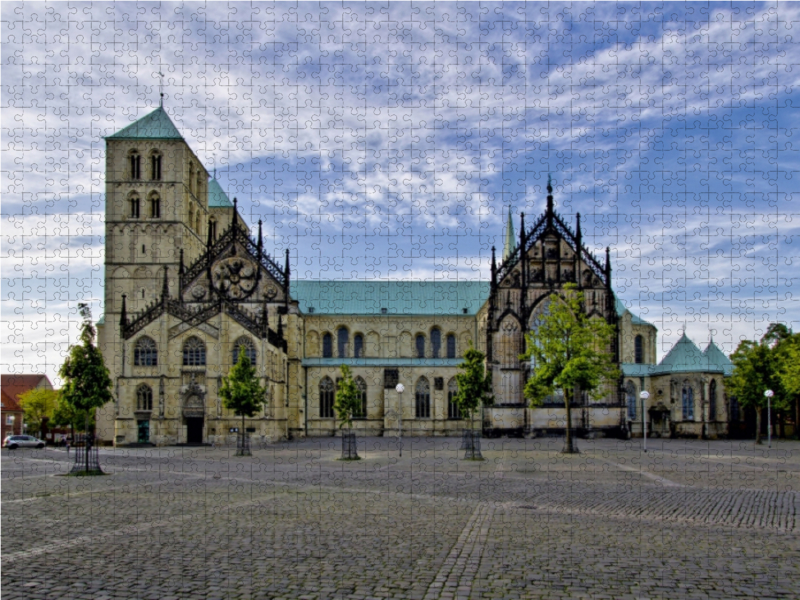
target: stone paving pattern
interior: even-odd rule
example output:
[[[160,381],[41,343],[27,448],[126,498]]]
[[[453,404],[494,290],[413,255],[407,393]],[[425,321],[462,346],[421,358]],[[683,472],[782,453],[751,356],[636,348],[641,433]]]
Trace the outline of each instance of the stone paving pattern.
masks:
[[[771,450],[748,442],[653,440],[643,454],[640,441],[579,440],[580,456],[561,455],[562,439],[483,440],[485,462],[461,461],[460,438],[404,438],[401,458],[395,438],[359,439],[360,462],[339,462],[340,439],[326,438],[281,443],[255,450],[253,458],[235,457],[228,448],[101,449],[101,461],[109,477],[64,477],[71,463],[61,449],[2,451],[2,599],[222,598],[413,598],[800,598],[800,442],[779,441]]]

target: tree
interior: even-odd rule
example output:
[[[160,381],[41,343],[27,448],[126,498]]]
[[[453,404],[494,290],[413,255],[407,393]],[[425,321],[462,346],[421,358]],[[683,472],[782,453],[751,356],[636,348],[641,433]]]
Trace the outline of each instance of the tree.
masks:
[[[485,354],[470,345],[464,355],[464,362],[459,365],[460,372],[456,376],[458,390],[454,400],[458,407],[461,414],[466,416],[471,422],[471,427],[467,439],[467,457],[472,458],[479,458],[481,454],[475,452],[474,427],[473,416],[481,405],[487,406],[493,404],[491,373],[486,373],[485,362]]]
[[[70,347],[69,355],[60,369],[59,374],[64,383],[60,393],[61,398],[76,412],[80,412],[84,417],[88,427],[89,421],[95,410],[113,400],[111,389],[112,383],[101,352],[94,344],[96,332],[91,320],[91,311],[87,304],[81,302],[78,306],[82,321],[80,338],[81,343]]]
[[[262,387],[256,374],[256,368],[252,366],[243,346],[241,346],[237,362],[231,369],[227,377],[223,377],[223,383],[219,391],[224,406],[242,418],[242,424],[240,438],[241,442],[236,455],[247,456],[251,454],[245,443],[245,417],[253,417],[266,404],[266,387]]]
[[[361,392],[358,388],[353,378],[349,367],[343,364],[340,368],[341,374],[341,378],[338,383],[335,397],[334,410],[336,411],[340,429],[346,426],[352,430],[352,422],[353,414],[358,414],[361,409]]]
[[[531,360],[533,373],[525,385],[524,394],[532,407],[541,405],[545,398],[563,389],[566,414],[566,434],[565,453],[576,453],[573,443],[571,428],[571,407],[573,395],[578,392],[585,392],[594,398],[603,397],[606,385],[616,385],[619,375],[611,353],[616,328],[602,319],[586,315],[583,293],[578,291],[574,284],[565,285],[563,299],[552,293],[548,311],[542,315],[538,328],[526,336],[526,352],[520,356],[521,360]]]
[[[37,432],[40,438],[43,436],[43,431],[45,423],[52,420],[57,407],[59,394],[57,391],[46,389],[32,389],[19,395],[19,402],[24,412],[26,422],[30,425],[32,430]]]
[[[794,399],[795,416],[794,417],[795,429],[794,433],[797,438],[800,434],[800,333],[793,333],[785,341],[779,351],[777,370],[778,377],[786,395],[787,403]]]
[[[761,433],[762,410],[768,405],[764,392],[769,389],[775,393],[769,404],[777,410],[787,410],[789,403],[780,374],[782,360],[785,350],[791,346],[787,342],[792,336],[783,324],[771,324],[767,331],[760,341],[742,340],[731,357],[734,368],[726,387],[729,395],[735,396],[741,407],[752,407],[756,413],[756,444],[762,444]],[[786,378],[791,384],[791,377]]]
[[[53,425],[57,427],[70,427],[74,433],[74,430],[83,431],[88,422],[90,426],[94,426],[92,416],[85,411],[79,411],[69,404],[59,392],[52,420]]]

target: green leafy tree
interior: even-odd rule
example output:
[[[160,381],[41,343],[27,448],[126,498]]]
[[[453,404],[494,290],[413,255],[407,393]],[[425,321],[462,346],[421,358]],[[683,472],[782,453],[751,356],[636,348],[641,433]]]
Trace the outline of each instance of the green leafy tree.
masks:
[[[767,331],[760,341],[742,340],[736,350],[730,357],[734,367],[731,377],[725,384],[729,395],[735,396],[740,406],[753,408],[756,413],[756,444],[762,444],[761,427],[763,411],[768,402],[763,393],[768,389],[773,391],[774,395],[770,402],[771,406],[777,411],[787,410],[789,405],[788,398],[780,375],[785,351],[792,336],[783,324],[771,324]]]
[[[800,430],[797,425],[800,425],[800,333],[793,333],[784,342],[778,353],[778,364],[777,366],[778,376],[786,396],[787,402],[791,403],[793,399],[795,413],[794,417],[795,429],[795,437],[800,436]]]
[[[356,384],[353,378],[349,367],[343,364],[340,368],[341,374],[341,378],[338,383],[335,397],[334,406],[339,422],[339,428],[341,429],[346,426],[352,430],[352,419],[354,414],[360,414],[361,408],[361,393]]]
[[[91,320],[91,311],[87,304],[81,302],[78,306],[83,322],[81,326],[80,343],[70,347],[69,354],[58,373],[64,382],[59,395],[75,412],[83,414],[87,428],[94,415],[95,410],[113,400],[111,389],[112,383],[101,352],[94,344],[96,332]]]
[[[25,422],[29,424],[32,430],[38,433],[39,437],[43,436],[44,425],[52,420],[57,407],[59,394],[57,391],[46,389],[32,389],[19,395],[19,402],[24,412],[25,418]]]
[[[481,406],[488,406],[493,404],[494,398],[491,393],[492,389],[491,373],[487,372],[485,366],[485,354],[470,345],[464,355],[464,361],[459,366],[460,371],[456,376],[458,391],[454,399],[459,408],[460,413],[471,419]]]
[[[523,390],[532,407],[541,405],[545,399],[563,389],[566,414],[566,434],[565,453],[575,453],[571,429],[571,407],[574,394],[580,391],[587,392],[592,398],[603,397],[606,385],[616,385],[619,375],[611,353],[615,332],[614,326],[599,318],[591,318],[585,313],[584,294],[578,291],[574,284],[565,286],[563,299],[552,293],[549,309],[542,317],[538,328],[526,336],[526,352],[519,358],[532,361],[533,373]]]
[[[91,428],[93,422],[92,415],[76,409],[66,401],[59,392],[52,420],[53,425],[57,427],[70,427],[73,431],[83,431],[88,422]]]
[[[235,415],[241,416],[242,420],[241,434],[240,438],[242,442],[240,450],[245,454],[245,417],[254,417],[266,402],[266,388],[261,386],[256,373],[256,369],[251,363],[245,352],[244,347],[240,347],[237,363],[231,368],[227,377],[223,377],[223,382],[219,394],[226,409],[233,410]]]

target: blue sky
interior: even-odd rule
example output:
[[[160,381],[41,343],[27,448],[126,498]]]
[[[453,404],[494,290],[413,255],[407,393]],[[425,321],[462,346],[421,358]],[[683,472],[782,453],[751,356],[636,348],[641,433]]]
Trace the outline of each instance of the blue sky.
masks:
[[[2,271],[2,372],[55,372],[77,334],[76,303],[90,301],[95,315],[102,315],[104,176],[104,138],[159,106],[159,71],[164,72],[165,107],[186,139],[253,224],[264,218],[268,249],[277,254],[289,247],[294,275],[304,278],[487,279],[492,244],[502,249],[506,210],[511,207],[518,232],[520,211],[532,222],[544,208],[547,174],[552,172],[557,210],[571,222],[580,211],[586,244],[599,255],[610,245],[616,293],[632,310],[659,327],[659,355],[668,351],[683,329],[702,347],[711,334],[728,354],[742,338],[759,337],[772,320],[800,326],[800,305],[792,290],[798,279],[800,224],[796,106],[800,103],[800,44],[795,41],[800,5],[764,3],[665,4],[453,3],[280,3],[2,3]]]

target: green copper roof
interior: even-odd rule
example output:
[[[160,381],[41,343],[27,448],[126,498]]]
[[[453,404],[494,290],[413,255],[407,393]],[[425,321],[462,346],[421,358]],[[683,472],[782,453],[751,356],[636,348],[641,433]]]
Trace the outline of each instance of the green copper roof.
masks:
[[[658,375],[674,373],[705,372],[711,372],[718,373],[723,372],[723,368],[714,364],[710,363],[709,358],[702,353],[699,349],[684,333],[675,345],[659,364],[653,371],[653,375]]]
[[[449,367],[456,368],[463,362],[462,358],[449,359],[445,358],[327,358],[306,358],[302,360],[302,366],[307,367],[333,367],[337,368],[344,364],[353,367]]]
[[[651,364],[629,363],[621,363],[620,366],[621,371],[624,377],[645,377],[650,375],[653,370],[657,368],[656,366]]]
[[[622,317],[626,311],[630,313],[632,317],[632,324],[637,325],[646,325],[650,326],[655,327],[655,326],[648,322],[642,319],[627,309],[623,302],[617,298],[615,301],[615,308],[618,316]]]
[[[208,204],[209,208],[216,208],[220,207],[225,208],[232,208],[233,204],[223,190],[216,179],[212,178],[209,182],[208,187]]]
[[[183,140],[183,138],[167,114],[163,107],[159,108],[105,139],[172,139]]]
[[[319,281],[302,280],[292,282],[290,293],[299,303],[300,310],[306,314],[381,315],[384,308],[387,316],[410,315],[475,315],[489,296],[490,282],[472,281]]]
[[[733,364],[729,359],[718,347],[712,340],[703,352],[703,354],[707,359],[709,364],[722,368],[725,376],[731,376],[733,369]]]

